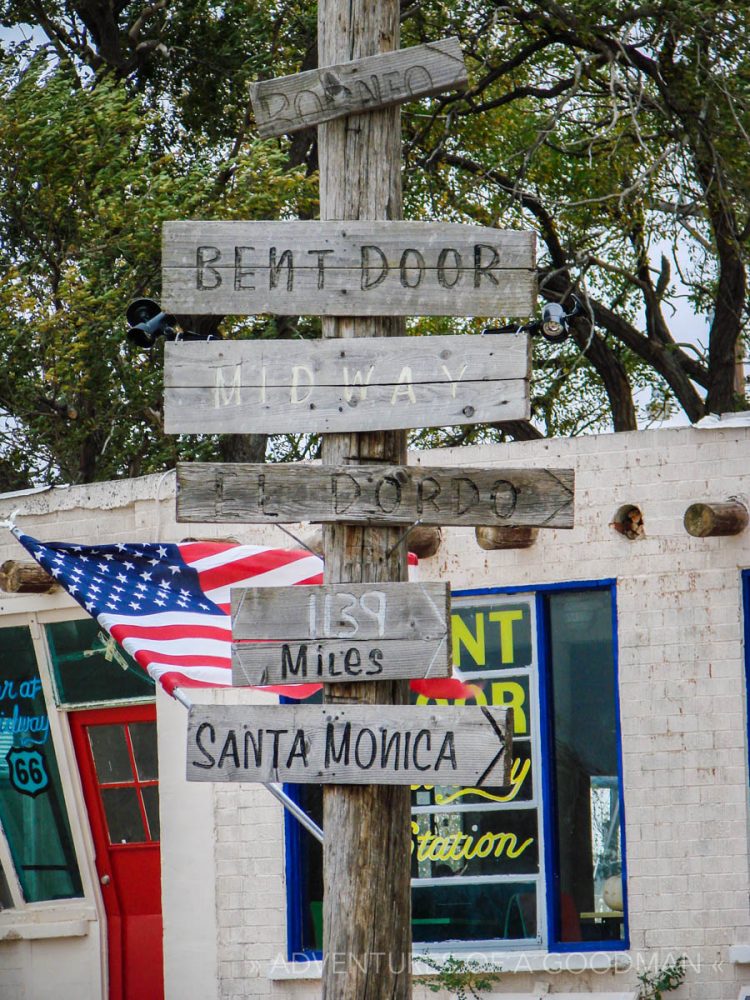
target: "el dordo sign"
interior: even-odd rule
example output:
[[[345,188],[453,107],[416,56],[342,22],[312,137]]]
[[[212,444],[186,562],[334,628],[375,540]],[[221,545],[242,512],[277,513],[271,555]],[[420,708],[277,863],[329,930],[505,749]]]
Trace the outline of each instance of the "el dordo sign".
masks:
[[[302,521],[389,524],[520,526],[569,528],[573,526],[574,470],[370,465],[323,466],[298,464],[204,463],[178,463],[177,521],[187,522],[297,523]]]
[[[452,223],[392,221],[196,222],[165,222],[163,229],[163,307],[178,314],[314,314],[324,316],[436,315],[443,316],[528,316],[534,310],[536,287],[534,234]]]

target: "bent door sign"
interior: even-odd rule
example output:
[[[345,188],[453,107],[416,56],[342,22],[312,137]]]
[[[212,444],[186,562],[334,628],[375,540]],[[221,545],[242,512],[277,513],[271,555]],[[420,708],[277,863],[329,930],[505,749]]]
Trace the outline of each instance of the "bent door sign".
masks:
[[[449,677],[451,668],[449,584],[392,582],[379,584],[345,584],[320,586],[268,587],[232,590],[232,651],[234,685],[300,684],[315,681],[330,683],[357,681]]]
[[[496,422],[529,418],[530,349],[527,334],[509,335],[500,337],[450,336],[216,342],[174,342],[165,344],[165,431],[169,433],[272,433],[349,432]]]
[[[467,73],[458,38],[451,37],[439,41],[265,81],[260,81],[250,85],[250,95],[259,134],[264,137],[286,134],[349,114],[369,111],[467,85]]]
[[[411,466],[322,466],[298,464],[182,463],[178,465],[177,521],[184,522],[296,523],[301,522],[344,522],[348,523],[448,525],[523,526],[565,528],[573,527],[574,469],[524,469]]]
[[[512,709],[480,706],[457,707],[369,705],[297,705],[277,706],[192,706],[188,716],[187,780],[195,781],[232,781],[312,783],[467,785],[474,788],[508,785],[512,750]]]
[[[536,288],[534,233],[454,223],[394,221],[270,221],[244,222],[185,221],[163,224],[163,307],[178,314],[246,315],[259,313],[356,316],[409,315],[526,317],[534,311]]]

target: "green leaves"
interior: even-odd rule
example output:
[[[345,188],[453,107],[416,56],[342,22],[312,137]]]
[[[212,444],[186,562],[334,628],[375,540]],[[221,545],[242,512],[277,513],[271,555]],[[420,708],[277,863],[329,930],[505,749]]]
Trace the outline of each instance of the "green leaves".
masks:
[[[38,58],[21,73],[7,65],[0,81],[0,230],[0,408],[13,417],[12,430],[0,438],[0,455],[11,452],[22,479],[73,482],[147,473],[173,463],[180,450],[206,450],[206,444],[188,445],[164,437],[161,430],[162,371],[158,354],[141,355],[124,343],[127,302],[141,295],[159,296],[161,222],[186,217],[273,217],[309,209],[310,186],[299,172],[285,172],[285,159],[275,144],[250,144],[227,164],[207,142],[188,152],[164,147],[158,114],[113,76],[81,86],[70,68]],[[216,176],[229,165],[232,175],[220,185]]]

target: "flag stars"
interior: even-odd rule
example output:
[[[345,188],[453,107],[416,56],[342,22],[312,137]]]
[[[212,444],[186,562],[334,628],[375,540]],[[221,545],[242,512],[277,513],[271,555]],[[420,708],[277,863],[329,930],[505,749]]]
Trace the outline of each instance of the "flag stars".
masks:
[[[145,572],[141,574],[140,573],[141,579],[147,580],[151,580],[153,574],[149,572]]]
[[[167,551],[166,547],[162,546],[159,546],[157,552],[158,550],[158,556],[161,558],[165,558],[167,555]]]
[[[130,602],[129,607],[130,607],[135,610],[140,610],[141,606],[140,602],[134,601],[136,602]]]

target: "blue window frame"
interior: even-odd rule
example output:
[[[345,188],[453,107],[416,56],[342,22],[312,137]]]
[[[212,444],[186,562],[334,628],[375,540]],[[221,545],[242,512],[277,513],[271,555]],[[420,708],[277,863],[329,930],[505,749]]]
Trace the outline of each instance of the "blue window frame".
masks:
[[[472,789],[414,789],[412,823],[413,940],[416,944],[462,947],[543,947],[556,951],[619,949],[628,948],[624,823],[616,642],[616,606],[614,580],[597,582],[459,591],[453,594],[454,661],[480,703],[514,705],[517,720],[514,756],[516,781],[505,789],[489,789],[480,796]],[[320,845],[287,814],[285,821],[289,957],[319,957],[322,938],[322,870]],[[287,791],[322,825],[322,789],[308,786],[288,786]]]

